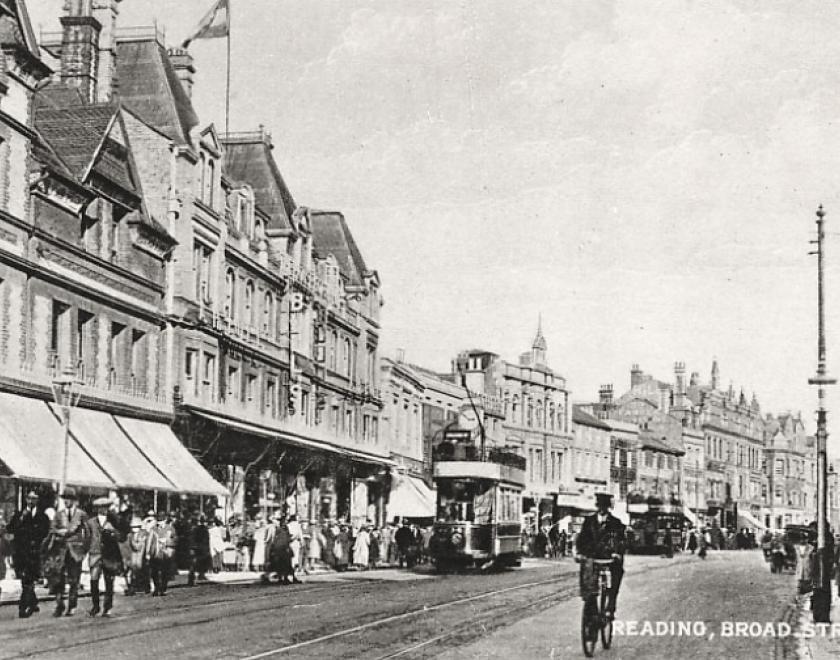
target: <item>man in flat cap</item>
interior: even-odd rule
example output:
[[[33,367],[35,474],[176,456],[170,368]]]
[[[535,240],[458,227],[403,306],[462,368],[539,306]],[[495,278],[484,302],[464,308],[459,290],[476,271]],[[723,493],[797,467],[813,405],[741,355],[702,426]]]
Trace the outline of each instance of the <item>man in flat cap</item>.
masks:
[[[601,492],[596,494],[596,513],[585,518],[580,532],[577,537],[576,544],[577,551],[581,558],[581,595],[585,598],[592,595],[593,585],[597,585],[597,577],[592,560],[613,560],[610,569],[612,579],[607,612],[609,616],[614,616],[619,588],[623,574],[623,560],[626,546],[625,537],[625,526],[621,521],[610,513],[612,502],[612,494]]]
[[[114,577],[122,572],[122,556],[119,545],[120,540],[119,521],[116,515],[111,509],[111,501],[106,497],[101,497],[92,502],[97,514],[87,522],[90,540],[89,551],[90,582],[92,607],[88,614],[93,617],[100,613],[100,577],[104,577],[105,591],[102,616],[107,618],[113,606]]]
[[[13,560],[16,575],[21,582],[22,591],[19,602],[19,618],[27,618],[39,610],[38,603],[34,588],[35,582],[41,577],[41,546],[50,529],[50,520],[39,507],[39,495],[34,491],[29,491],[26,496],[25,507],[14,515],[7,528],[8,532],[14,536],[14,545]]]
[[[58,617],[65,613],[64,596],[64,589],[65,583],[69,583],[69,601],[65,616],[73,616],[78,602],[78,591],[81,574],[82,562],[88,551],[88,529],[87,524],[88,516],[78,505],[78,499],[74,488],[67,486],[62,494],[65,504],[65,508],[57,512],[53,518],[51,532],[62,541],[64,548],[64,562],[60,578],[55,588],[56,592],[56,607],[53,615]]]

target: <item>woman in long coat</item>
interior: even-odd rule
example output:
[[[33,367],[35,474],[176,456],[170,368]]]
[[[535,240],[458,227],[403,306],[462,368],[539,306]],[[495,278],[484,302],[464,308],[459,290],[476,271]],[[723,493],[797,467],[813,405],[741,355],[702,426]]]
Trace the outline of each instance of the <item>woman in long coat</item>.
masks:
[[[283,584],[290,584],[293,577],[293,573],[291,543],[291,535],[284,519],[281,519],[276,528],[269,549],[269,563],[271,571],[277,573],[278,581]]]
[[[334,550],[337,534],[333,531],[333,527],[331,521],[327,521],[324,525],[322,531],[323,541],[321,558],[326,565],[333,567],[335,566],[335,557]]]

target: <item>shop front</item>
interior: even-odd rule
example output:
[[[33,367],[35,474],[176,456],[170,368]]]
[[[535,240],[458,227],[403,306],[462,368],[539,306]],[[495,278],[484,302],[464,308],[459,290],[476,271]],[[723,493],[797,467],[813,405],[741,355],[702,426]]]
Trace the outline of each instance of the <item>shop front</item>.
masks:
[[[179,422],[178,429],[184,441],[200,454],[203,463],[225,483],[230,493],[229,508],[224,512],[225,518],[279,512],[313,524],[342,520],[356,527],[369,521],[380,525],[384,520],[385,500],[390,479],[388,470],[393,461],[363,451],[207,412],[194,410]]]
[[[77,488],[83,507],[101,495],[118,495],[137,510],[156,509],[190,496],[215,498],[226,496],[226,490],[209,475],[181,444],[165,423],[113,415],[105,411],[79,407],[73,409],[66,433],[60,411],[51,402],[0,391],[0,505],[8,516],[21,505],[24,492],[33,489],[39,493],[44,507],[56,507],[59,484],[66,473],[66,483]]]

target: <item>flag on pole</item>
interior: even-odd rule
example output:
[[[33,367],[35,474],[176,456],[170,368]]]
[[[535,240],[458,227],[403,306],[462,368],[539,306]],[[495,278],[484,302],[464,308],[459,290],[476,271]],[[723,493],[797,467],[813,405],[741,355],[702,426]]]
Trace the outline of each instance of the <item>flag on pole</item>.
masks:
[[[229,36],[230,24],[229,0],[216,0],[212,8],[203,17],[194,31],[183,43],[182,47],[187,48],[191,41],[198,39],[205,39],[225,37]]]

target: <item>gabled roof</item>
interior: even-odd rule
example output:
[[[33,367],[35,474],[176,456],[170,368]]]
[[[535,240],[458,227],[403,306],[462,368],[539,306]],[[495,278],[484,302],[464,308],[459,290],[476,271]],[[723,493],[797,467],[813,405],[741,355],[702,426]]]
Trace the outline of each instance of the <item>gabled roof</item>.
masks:
[[[254,189],[255,205],[269,217],[267,229],[293,230],[291,217],[297,207],[273,157],[271,143],[263,133],[251,133],[240,136],[226,137],[221,138],[224,149],[224,171],[234,181],[248,184]]]
[[[92,170],[129,192],[138,193],[132,174],[127,149],[109,137],[119,108],[110,104],[83,105],[58,108],[41,103],[35,110],[35,128],[52,149],[52,152],[78,181],[85,182]]]
[[[191,144],[190,132],[199,122],[189,97],[185,91],[163,46],[154,39],[143,40],[117,41],[117,74],[119,82],[119,94],[121,102],[148,123],[162,132],[179,144]]]
[[[313,249],[317,258],[326,258],[331,254],[335,257],[341,273],[350,285],[363,285],[365,277],[369,272],[345,219],[340,212],[323,211],[311,210],[310,215],[313,238]]]
[[[18,46],[27,52],[35,59],[40,59],[40,51],[31,24],[24,0],[0,0],[0,42],[4,45],[14,45]]]
[[[574,424],[582,425],[610,431],[611,429],[610,425],[585,411],[579,405],[573,405],[572,412],[572,420]]]

